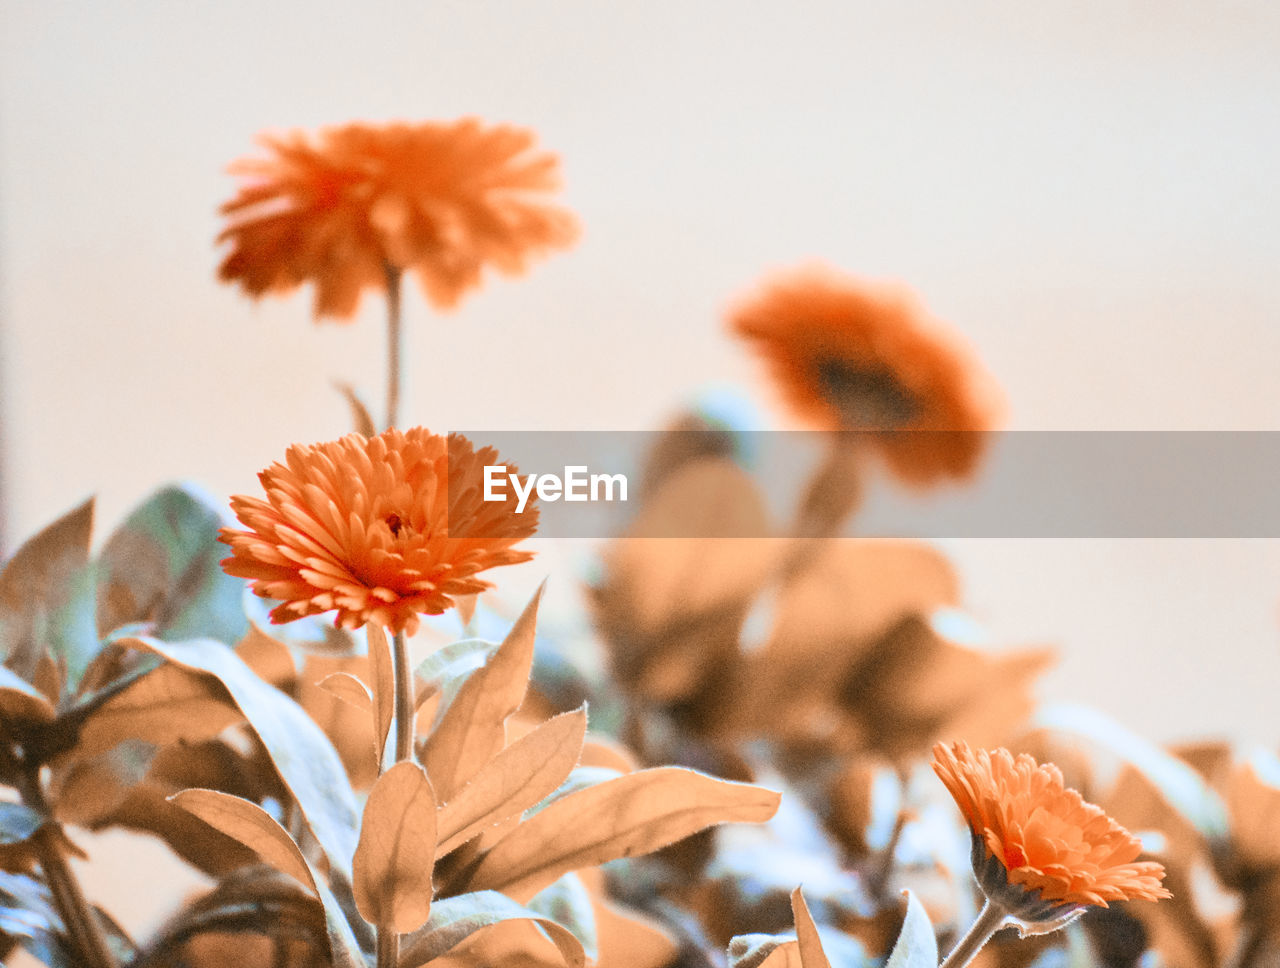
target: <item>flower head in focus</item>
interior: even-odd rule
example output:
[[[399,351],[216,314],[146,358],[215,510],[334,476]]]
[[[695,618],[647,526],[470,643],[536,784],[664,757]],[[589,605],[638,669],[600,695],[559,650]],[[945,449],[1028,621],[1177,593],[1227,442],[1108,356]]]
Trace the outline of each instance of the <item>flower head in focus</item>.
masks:
[[[802,420],[820,429],[869,432],[893,471],[905,481],[926,484],[948,477],[964,477],[974,470],[1001,409],[998,391],[977,360],[905,287],[862,280],[822,266],[809,266],[778,276],[730,313],[732,331],[751,342],[768,366],[786,402]]]
[[[477,451],[463,435],[440,436],[416,427],[403,432],[393,429],[369,439],[355,433],[333,442],[288,448],[284,464],[276,463],[259,475],[267,500],[235,496],[230,505],[247,530],[223,528],[220,538],[234,553],[222,562],[226,573],[251,580],[254,593],[280,602],[270,614],[276,624],[336,609],[337,624],[352,630],[372,621],[394,632],[416,632],[420,613],[439,614],[451,607],[455,596],[478,593],[492,586],[476,576],[489,568],[530,560],[533,554],[512,547],[535,532],[539,515],[533,507],[517,514],[515,497],[489,502],[483,501],[483,467],[500,463],[492,447]]]
[[[315,316],[352,317],[364,289],[386,289],[390,271],[415,273],[428,300],[441,309],[455,305],[466,291],[477,286],[486,264],[510,275],[523,271],[530,258],[570,245],[578,235],[577,221],[568,211],[548,203],[546,195],[559,187],[558,159],[551,153],[535,150],[533,132],[508,125],[485,126],[476,118],[449,122],[373,124],[357,123],[321,129],[313,138],[302,132],[262,136],[268,157],[239,159],[230,170],[245,179],[237,195],[220,208],[230,221],[217,240],[232,245],[219,270],[220,280],[239,283],[250,296],[289,292],[307,281],[315,284]]]
[[[1052,764],[1039,765],[1026,753],[1015,758],[1007,749],[973,750],[963,742],[935,745],[933,768],[955,800],[971,829],[974,874],[987,898],[1015,918],[1030,925],[1056,923],[1090,905],[1106,907],[1109,902],[1139,898],[1153,900],[1172,896],[1161,885],[1165,870],[1158,862],[1136,861],[1142,849],[1140,842],[1096,805],[1084,801],[1077,791],[1065,787],[1061,772]]]

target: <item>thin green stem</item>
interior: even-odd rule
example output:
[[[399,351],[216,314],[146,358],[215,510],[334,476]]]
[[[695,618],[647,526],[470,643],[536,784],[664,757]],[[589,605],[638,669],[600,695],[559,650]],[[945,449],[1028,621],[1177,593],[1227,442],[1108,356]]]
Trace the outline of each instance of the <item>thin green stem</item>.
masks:
[[[64,923],[74,952],[82,963],[93,968],[117,968],[117,964],[97,916],[84,896],[63,852],[63,835],[56,821],[51,820],[34,833],[31,840],[56,907]],[[46,816],[50,815],[48,805],[34,771],[27,771],[25,765],[19,773],[19,791],[23,804]]]
[[[377,929],[376,940],[376,968],[396,968],[399,958],[399,936],[391,926],[379,925]]]
[[[385,267],[387,294],[388,321],[387,392],[386,425],[389,429],[398,423],[402,373],[401,282],[403,273],[401,268],[387,263]]]
[[[395,687],[396,762],[413,759],[414,718],[413,672],[409,665],[408,651],[404,632],[396,632],[393,637],[393,667]]]
[[[943,962],[939,968],[962,968],[970,962],[993,935],[1004,926],[1006,915],[1004,910],[987,900],[977,918],[969,930]]]

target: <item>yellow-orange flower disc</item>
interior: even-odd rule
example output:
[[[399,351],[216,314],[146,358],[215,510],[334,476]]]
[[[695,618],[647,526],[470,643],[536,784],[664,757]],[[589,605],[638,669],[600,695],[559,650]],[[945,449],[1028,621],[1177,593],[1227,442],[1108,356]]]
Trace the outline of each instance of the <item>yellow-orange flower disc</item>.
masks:
[[[907,287],[859,279],[818,264],[780,274],[736,307],[728,316],[731,329],[751,343],[765,362],[788,405],[802,421],[821,429],[866,432],[899,478],[925,485],[949,477],[966,477],[975,468],[1001,410],[1000,396],[992,380],[969,350],[934,318]]]
[[[276,624],[334,610],[339,626],[354,629],[372,621],[394,632],[415,633],[420,613],[439,614],[451,607],[455,596],[477,593],[492,586],[476,576],[489,568],[530,560],[532,555],[512,547],[535,532],[539,514],[532,506],[517,514],[515,497],[489,502],[483,501],[483,467],[500,463],[493,448],[476,449],[463,435],[441,436],[418,427],[402,432],[393,428],[369,439],[355,433],[333,442],[289,447],[284,464],[276,463],[259,475],[267,499],[236,496],[230,505],[247,530],[224,528],[219,537],[234,553],[221,563],[227,573],[251,580],[254,593],[279,602],[270,615]]]
[[[300,131],[260,137],[269,157],[239,159],[230,170],[246,179],[236,196],[220,208],[230,221],[218,240],[232,245],[218,272],[222,281],[239,283],[250,296],[289,292],[308,281],[315,285],[314,315],[347,318],[354,314],[364,289],[386,289],[389,269],[414,273],[429,301],[441,308],[453,307],[466,291],[479,285],[486,264],[511,275],[523,271],[531,257],[570,245],[578,235],[577,221],[568,211],[548,203],[546,195],[559,187],[558,159],[552,153],[534,150],[535,134],[510,125],[486,126],[474,117],[451,122],[371,124],[359,123],[323,128],[314,138]]]
[[[1136,861],[1142,849],[1138,840],[1096,805],[1084,801],[1077,791],[1065,787],[1061,772],[1052,764],[1038,765],[1030,755],[1013,756],[1008,750],[972,750],[963,742],[935,745],[933,767],[955,800],[973,833],[975,873],[986,895],[1014,915],[1030,921],[1047,919],[1075,907],[1139,898],[1153,900],[1172,896],[1161,885],[1165,870],[1158,862]]]

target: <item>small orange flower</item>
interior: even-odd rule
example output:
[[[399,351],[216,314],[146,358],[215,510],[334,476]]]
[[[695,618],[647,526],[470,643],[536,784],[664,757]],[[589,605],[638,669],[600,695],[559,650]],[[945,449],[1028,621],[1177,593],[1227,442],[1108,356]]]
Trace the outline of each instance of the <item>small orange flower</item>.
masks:
[[[219,537],[234,553],[221,563],[226,573],[251,580],[255,594],[281,602],[270,614],[275,624],[336,609],[336,623],[352,630],[372,621],[396,632],[415,633],[419,624],[418,613],[440,614],[454,604],[453,596],[474,594],[492,586],[475,576],[490,568],[529,560],[533,555],[511,547],[535,532],[539,514],[531,507],[518,515],[514,495],[501,502],[482,500],[483,467],[500,463],[492,447],[476,451],[468,439],[455,433],[445,437],[416,427],[404,432],[392,429],[369,439],[354,433],[334,442],[288,448],[284,464],[276,463],[259,475],[267,500],[237,495],[230,504],[247,531],[224,528]]]
[[[1172,896],[1160,885],[1165,870],[1159,863],[1136,861],[1142,849],[1140,842],[1096,805],[1087,802],[1073,789],[1065,788],[1061,772],[1053,764],[1038,765],[1030,755],[1014,756],[1006,749],[973,751],[963,742],[935,745],[933,767],[959,806],[972,832],[972,861],[975,875],[988,898],[1012,916],[1031,924],[1057,920],[1089,905],[1108,906],[1108,902],[1138,898],[1156,900]]]
[[[1000,409],[994,384],[969,351],[935,321],[910,290],[890,284],[865,281],[822,266],[810,266],[779,276],[730,314],[731,329],[751,342],[769,367],[786,402],[802,420],[821,429],[870,432],[893,471],[908,482],[927,484],[946,477],[966,477],[975,467]]]
[[[355,313],[363,289],[386,289],[389,270],[413,271],[429,301],[441,308],[453,307],[467,290],[478,286],[485,264],[511,275],[523,271],[530,257],[568,246],[577,237],[577,224],[571,213],[547,203],[541,196],[559,187],[558,162],[553,154],[533,150],[534,133],[507,125],[486,127],[476,118],[451,122],[352,124],[322,129],[314,139],[300,132],[260,138],[271,157],[240,159],[230,170],[248,180],[221,210],[231,221],[217,239],[233,245],[218,271],[222,281],[238,282],[250,296],[288,292],[308,281],[315,283],[314,315],[347,318]]]

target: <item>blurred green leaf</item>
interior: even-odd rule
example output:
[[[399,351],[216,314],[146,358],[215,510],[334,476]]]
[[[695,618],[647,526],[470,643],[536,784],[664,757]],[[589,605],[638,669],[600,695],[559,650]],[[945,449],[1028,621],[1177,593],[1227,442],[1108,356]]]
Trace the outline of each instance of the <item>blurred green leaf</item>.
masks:
[[[18,803],[0,802],[0,844],[15,844],[26,840],[42,826],[46,819],[42,814],[31,808]]]
[[[761,968],[767,963],[773,968],[802,968],[798,942],[792,933],[773,935],[756,933],[736,936],[732,939],[728,948],[728,961],[730,968]]]
[[[65,600],[51,613],[47,633],[49,652],[66,666],[66,694],[74,693],[89,666],[103,649],[96,622],[97,568],[92,562],[75,571],[68,579]]]
[[[1227,812],[1220,798],[1191,766],[1116,721],[1089,707],[1061,704],[1043,707],[1035,716],[1033,725],[1084,738],[1110,752],[1135,769],[1154,785],[1171,806],[1181,814],[1209,841],[1224,839],[1228,833]]]
[[[5,718],[9,727],[13,728],[16,722],[49,722],[54,718],[55,712],[54,708],[43,694],[33,686],[4,666],[0,666],[0,712]]]
[[[51,968],[75,968],[75,962],[71,957],[63,938],[64,927],[53,905],[46,887],[34,878],[0,871],[0,934],[16,939],[27,952]]]
[[[424,927],[402,938],[399,968],[418,968],[441,956],[481,929],[504,921],[528,919],[534,921],[560,950],[566,964],[572,968],[583,968],[587,960],[582,945],[570,930],[555,920],[532,910],[495,891],[479,891],[437,901],[433,906],[428,922]]]
[[[310,828],[328,858],[331,867],[350,880],[351,860],[356,849],[359,815],[357,805],[341,761],[331,742],[300,706],[282,692],[260,679],[229,647],[208,638],[170,644],[147,636],[124,640],[120,644],[153,652],[184,668],[213,675],[223,684],[265,747],[283,782],[297,801]]]
[[[31,681],[40,658],[47,650],[49,628],[56,613],[67,602],[73,577],[88,565],[94,501],[90,499],[38,533],[21,546],[0,572],[0,654],[4,655],[4,664],[25,680]]]
[[[220,507],[188,483],[163,488],[134,510],[109,539],[99,559],[97,625],[104,636],[130,622],[153,622],[155,634],[176,640],[206,636],[230,644],[238,642],[249,627],[241,604],[245,583],[224,573],[219,564],[228,551],[217,539],[219,529],[228,522]]]
[[[594,961],[598,958],[598,940],[595,914],[591,896],[578,876],[572,872],[565,875],[541,891],[530,900],[527,906],[531,911],[544,916],[568,928],[582,945],[587,958]]]
[[[907,910],[901,930],[884,968],[937,968],[939,960],[936,940],[931,922],[923,907],[912,892],[906,890]]]
[[[340,381],[334,381],[333,385],[346,400],[351,411],[354,430],[365,437],[374,437],[377,433],[375,422],[355,389],[351,384]]]
[[[438,718],[452,702],[468,676],[484,666],[498,649],[499,644],[477,639],[465,639],[448,644],[431,653],[416,668],[416,675],[425,682],[434,685],[440,690],[442,698],[438,708]]]

